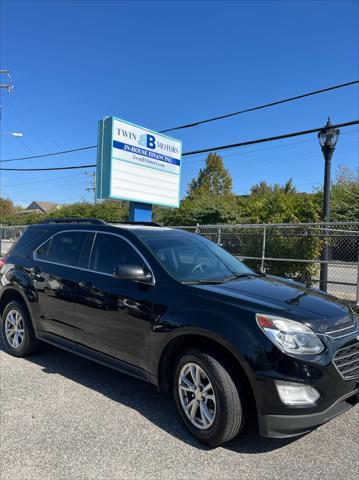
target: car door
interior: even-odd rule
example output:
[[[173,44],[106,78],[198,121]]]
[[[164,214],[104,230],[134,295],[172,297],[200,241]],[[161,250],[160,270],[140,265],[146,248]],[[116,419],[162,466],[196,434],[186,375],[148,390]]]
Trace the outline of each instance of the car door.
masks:
[[[148,357],[149,339],[152,316],[152,298],[154,286],[127,280],[121,280],[114,277],[113,272],[118,265],[125,264],[148,265],[136,248],[125,238],[114,234],[97,232],[94,242],[88,271],[82,271],[80,280],[77,287],[75,340],[80,344],[147,371],[148,365]]]
[[[34,253],[34,265],[32,269],[32,275],[34,286],[37,292],[39,313],[38,318],[38,327],[41,333],[49,333],[70,340],[74,341],[75,302],[77,285],[80,277],[81,267],[88,266],[89,254],[94,235],[90,233],[81,231],[63,231],[54,235],[37,249]]]

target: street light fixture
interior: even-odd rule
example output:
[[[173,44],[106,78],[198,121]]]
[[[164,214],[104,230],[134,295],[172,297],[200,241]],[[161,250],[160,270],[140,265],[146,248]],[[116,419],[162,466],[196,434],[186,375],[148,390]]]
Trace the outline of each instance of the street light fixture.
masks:
[[[330,219],[330,193],[331,171],[331,160],[340,134],[340,130],[332,127],[329,117],[327,123],[323,129],[319,131],[318,136],[319,143],[321,147],[325,161],[324,183],[323,200],[323,218],[325,223],[328,223]],[[328,267],[329,253],[328,232],[325,230],[325,243],[323,251],[322,259],[324,263],[321,264],[320,281],[320,289],[327,292]]]
[[[11,135],[15,137],[23,137],[23,133],[21,132],[0,132],[0,135]]]

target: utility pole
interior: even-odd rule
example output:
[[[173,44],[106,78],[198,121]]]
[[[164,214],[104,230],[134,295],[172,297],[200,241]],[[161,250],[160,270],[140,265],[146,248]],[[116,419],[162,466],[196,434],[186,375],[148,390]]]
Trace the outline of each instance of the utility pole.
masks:
[[[93,191],[94,193],[94,202],[95,204],[97,200],[96,195],[96,172],[85,172],[85,175],[89,176],[89,180],[88,187],[86,187],[86,190],[89,191]]]
[[[13,89],[13,83],[10,75],[10,71],[8,70],[0,69],[0,98],[4,94],[2,94],[2,90],[4,90],[8,93],[11,93]],[[1,130],[2,123],[2,103],[0,99],[0,101],[0,137],[1,139],[2,129]],[[0,199],[1,197],[1,172],[0,174]]]
[[[6,80],[4,80],[8,83],[0,83],[0,88],[2,88],[6,89],[8,93],[11,93],[13,89],[13,83],[10,75],[10,71],[8,70],[6,70],[0,69],[0,76],[5,76],[6,78]]]
[[[8,92],[6,93],[11,93],[13,89],[13,85],[9,70],[6,70],[0,69],[0,96],[2,96],[2,89],[6,89],[4,90]],[[2,226],[0,222],[0,255],[1,257],[2,241]],[[0,98],[0,135],[1,133],[1,129],[2,109],[2,103]],[[2,196],[1,172],[0,171],[0,200]],[[5,83],[4,84],[2,80],[4,78]],[[0,153],[1,151],[1,143],[0,145]],[[0,137],[1,139],[1,134]]]

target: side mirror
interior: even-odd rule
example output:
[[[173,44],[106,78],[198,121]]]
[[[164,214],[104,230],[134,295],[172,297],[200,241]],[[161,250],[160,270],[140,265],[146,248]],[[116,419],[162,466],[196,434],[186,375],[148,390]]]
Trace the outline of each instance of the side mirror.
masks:
[[[125,264],[123,265],[119,265],[114,269],[113,276],[118,279],[125,280],[129,280],[144,283],[152,283],[152,276],[149,272],[145,272],[143,266],[139,265],[131,264]]]

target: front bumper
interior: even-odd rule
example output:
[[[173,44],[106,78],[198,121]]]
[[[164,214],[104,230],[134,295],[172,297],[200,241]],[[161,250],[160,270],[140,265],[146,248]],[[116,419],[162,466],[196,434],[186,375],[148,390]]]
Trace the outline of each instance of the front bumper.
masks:
[[[263,437],[278,438],[284,438],[293,437],[304,434],[325,423],[348,410],[359,402],[359,387],[338,399],[328,408],[322,412],[310,413],[302,415],[258,415],[259,428],[259,432]]]

